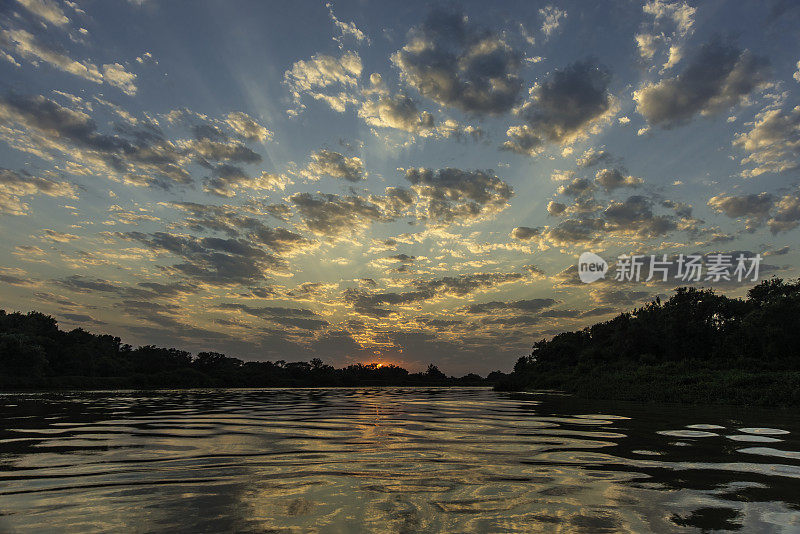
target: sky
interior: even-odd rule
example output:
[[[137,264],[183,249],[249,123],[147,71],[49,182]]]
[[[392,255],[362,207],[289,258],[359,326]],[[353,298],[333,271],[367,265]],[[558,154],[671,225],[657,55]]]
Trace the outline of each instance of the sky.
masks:
[[[217,351],[246,360],[321,360],[337,366],[360,362],[394,363],[416,371],[433,363],[449,374],[510,369],[535,341],[605,320],[684,285],[673,280],[580,282],[576,266],[579,254],[593,251],[613,265],[619,255],[762,254],[760,276],[797,277],[800,212],[800,4],[792,2],[683,1],[537,2],[208,2],[1,0],[0,13],[0,309],[51,313],[63,328],[115,334],[128,343]],[[752,282],[701,280],[700,285],[741,297]]]

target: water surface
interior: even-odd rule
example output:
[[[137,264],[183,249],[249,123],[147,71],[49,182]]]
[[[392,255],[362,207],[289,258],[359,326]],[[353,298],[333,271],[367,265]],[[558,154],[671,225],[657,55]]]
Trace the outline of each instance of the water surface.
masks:
[[[483,388],[387,388],[383,389],[210,390],[139,392],[89,392],[0,395],[0,532],[176,531],[315,532],[683,532],[722,530],[749,532],[799,532],[800,524],[800,420],[792,413],[733,408],[694,408],[578,401],[567,397],[499,393]]]

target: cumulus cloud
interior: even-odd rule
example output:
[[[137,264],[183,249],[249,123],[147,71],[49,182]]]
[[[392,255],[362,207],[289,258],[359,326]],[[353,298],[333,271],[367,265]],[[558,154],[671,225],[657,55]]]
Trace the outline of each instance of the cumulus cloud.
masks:
[[[623,187],[637,187],[644,182],[641,178],[623,174],[619,169],[610,169],[606,168],[597,171],[595,178],[595,182],[609,192],[615,189]]]
[[[309,246],[310,242],[299,234],[280,227],[274,228],[267,226],[258,218],[249,215],[240,208],[229,206],[212,205],[184,202],[173,205],[187,213],[184,225],[195,232],[201,231],[220,232],[232,238],[240,239],[245,238],[254,244],[266,246],[277,253],[287,253]]]
[[[390,58],[407,84],[419,91],[421,95],[445,106],[456,108],[468,113],[479,115],[494,115],[504,113],[512,108],[522,87],[518,73],[522,56],[504,41],[502,37],[491,32],[479,30],[461,14],[437,10],[432,12],[424,23],[410,30],[407,44]]]
[[[243,188],[262,189],[279,188],[287,182],[285,178],[261,173],[252,178],[237,165],[259,163],[262,157],[223,130],[226,121],[216,121],[206,118],[188,125],[194,134],[194,138],[168,139],[154,120],[136,120],[116,125],[114,134],[100,133],[96,121],[87,113],[91,107],[69,108],[43,96],[10,94],[0,98],[0,119],[5,127],[0,130],[0,138],[14,148],[52,161],[57,155],[67,160],[66,169],[77,174],[99,174],[133,185],[155,185],[166,189],[175,184],[187,184],[193,181],[189,166],[194,162],[212,171],[206,189],[215,194],[230,196],[234,190]],[[192,113],[182,111],[168,114],[165,119],[172,124],[184,119]]]
[[[537,313],[550,307],[558,303],[556,300],[551,298],[539,298],[535,299],[531,299],[512,301],[494,301],[470,305],[465,308],[465,311],[470,314],[486,314],[509,311],[531,313]]]
[[[637,106],[637,111],[647,119],[650,124],[669,128],[686,123],[698,114],[707,115],[718,112],[738,104],[752,92],[766,84],[768,80],[768,61],[753,54],[715,40],[702,46],[684,71],[675,77],[667,78],[653,84],[647,84],[633,93]]]
[[[23,197],[38,195],[44,195],[52,197],[61,197],[74,199],[78,198],[76,186],[66,182],[57,182],[44,178],[30,175],[23,172],[17,172],[7,169],[0,168],[0,214],[23,215],[29,213],[29,205],[23,201]]]
[[[603,163],[609,162],[612,158],[610,153],[604,149],[588,148],[581,156],[576,159],[576,164],[580,167],[587,168]]]
[[[560,26],[563,19],[567,18],[567,12],[552,5],[539,9],[539,15],[542,20],[541,30],[547,39],[556,32]]]
[[[336,236],[362,229],[374,222],[384,222],[394,220],[396,214],[386,213],[381,207],[368,199],[355,195],[342,196],[334,194],[325,194],[297,193],[289,197],[289,201],[295,206],[300,215],[304,225],[314,234],[328,236]]]
[[[71,234],[50,229],[44,229],[42,232],[42,239],[53,242],[60,243],[67,243],[79,239],[77,235]]]
[[[416,134],[429,135],[435,132],[434,116],[429,112],[420,110],[416,101],[407,95],[403,94],[391,95],[387,93],[378,95],[374,98],[365,100],[358,112],[359,116],[370,126],[382,128],[390,128]]]
[[[745,217],[763,217],[767,215],[772,207],[774,202],[773,196],[765,192],[758,194],[751,194],[740,196],[732,196],[720,195],[712,197],[708,202],[709,207],[732,218]]]
[[[226,122],[233,132],[239,136],[247,140],[264,142],[272,138],[273,133],[244,112],[230,112],[226,118]]]
[[[569,246],[581,243],[600,242],[610,237],[629,236],[642,239],[662,236],[677,229],[678,225],[673,215],[657,215],[653,210],[653,202],[644,196],[634,195],[623,201],[612,200],[604,210],[591,197],[572,206],[565,206],[563,211],[559,205],[555,210],[557,215],[571,215],[562,220],[556,226],[547,228],[543,233],[545,240],[557,246]]]
[[[339,47],[343,49],[344,43],[343,45],[344,38],[349,38],[359,43],[365,42],[370,45],[370,39],[363,31],[359,29],[353,21],[348,22],[344,22],[338,19],[334,13],[332,4],[330,2],[325,4],[328,9],[330,18],[334,25],[339,30],[340,35],[333,38],[339,43]]]
[[[777,203],[775,207],[776,209],[773,215],[768,221],[768,225],[773,234],[788,231],[796,227],[800,224],[800,194],[796,191],[782,197]]]
[[[324,102],[334,110],[340,112],[344,112],[347,106],[358,102],[357,91],[358,83],[362,70],[362,64],[361,59],[357,53],[350,51],[345,51],[338,57],[318,53],[307,60],[301,60],[293,64],[284,74],[284,83],[288,88],[292,96],[295,107],[287,112],[291,115],[296,115],[305,108],[304,97],[309,97],[316,100]]]
[[[509,200],[513,195],[512,188],[490,171],[476,170],[472,171],[450,168],[434,170],[423,168],[406,169],[405,179],[413,184],[412,188],[418,197],[417,210],[418,216],[434,223],[448,223],[459,220],[467,221],[496,214],[506,208]]]
[[[608,70],[587,60],[575,63],[561,70],[557,70],[544,82],[536,84],[530,91],[530,98],[515,112],[525,120],[524,124],[510,127],[507,132],[508,139],[503,145],[504,149],[523,154],[535,155],[543,151],[547,142],[567,145],[595,131],[616,112],[614,99],[608,91],[611,76]]]
[[[264,307],[252,307],[247,305],[234,303],[224,303],[216,307],[221,310],[232,310],[239,311],[278,325],[309,330],[317,330],[328,325],[327,321],[320,318],[317,313],[311,310],[300,308],[272,307],[268,306]]]
[[[511,233],[511,237],[523,241],[527,241],[541,234],[541,229],[529,227],[521,226],[513,229]]]
[[[684,2],[667,2],[660,0],[654,0],[644,4],[642,12],[653,17],[652,23],[647,25],[644,31],[635,35],[637,46],[641,57],[646,60],[652,60],[662,47],[666,52],[666,58],[661,70],[662,72],[673,67],[681,60],[683,53],[682,49],[684,42],[693,30],[696,9]]]
[[[396,292],[387,292],[375,291],[362,288],[348,289],[343,293],[344,301],[352,306],[355,311],[361,314],[378,317],[383,317],[399,313],[395,308],[387,308],[387,306],[416,306],[423,302],[448,297],[463,297],[474,293],[501,285],[515,282],[525,279],[528,275],[521,273],[476,273],[457,276],[452,276],[428,280],[415,280],[408,291]]]
[[[223,164],[215,167],[210,177],[205,180],[203,188],[205,192],[222,197],[231,197],[236,195],[239,190],[245,189],[256,191],[284,190],[290,182],[286,176],[263,171],[259,174],[251,176],[238,166]]]
[[[554,216],[558,216],[562,214],[566,211],[567,207],[564,203],[554,201],[550,201],[547,206],[548,214]]]
[[[329,176],[351,182],[359,182],[367,177],[362,160],[356,156],[351,157],[345,156],[340,153],[328,150],[321,150],[311,154],[311,160],[307,166],[304,174],[311,179],[318,179],[322,176]]]
[[[136,241],[157,252],[171,254],[185,260],[168,268],[175,273],[212,285],[224,286],[238,284],[252,284],[264,280],[267,274],[286,272],[286,263],[281,258],[256,246],[248,240],[230,238],[208,237],[201,238],[190,236],[159,232],[149,234],[140,232],[127,232],[116,235],[121,238]]]
[[[570,183],[560,186],[557,191],[560,194],[572,197],[580,197],[588,195],[594,192],[595,188],[591,181],[585,178],[574,178]]]
[[[768,173],[779,173],[796,169],[800,163],[800,105],[790,111],[785,112],[780,109],[766,109],[757,114],[750,130],[736,135],[733,141],[733,145],[746,151],[749,155],[742,159],[741,163],[752,168],[746,169],[741,173],[746,177],[753,177]]]

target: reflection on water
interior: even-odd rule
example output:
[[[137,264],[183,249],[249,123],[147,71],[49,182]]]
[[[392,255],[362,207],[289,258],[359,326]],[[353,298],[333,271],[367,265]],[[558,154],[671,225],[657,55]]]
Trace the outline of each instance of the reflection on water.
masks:
[[[629,404],[597,404],[563,397],[497,393],[486,389],[387,388],[383,389],[229,390],[0,395],[0,531],[166,531],[347,532],[618,532],[687,532],[716,529],[749,532],[800,532],[800,422],[795,415],[738,409],[695,409]]]

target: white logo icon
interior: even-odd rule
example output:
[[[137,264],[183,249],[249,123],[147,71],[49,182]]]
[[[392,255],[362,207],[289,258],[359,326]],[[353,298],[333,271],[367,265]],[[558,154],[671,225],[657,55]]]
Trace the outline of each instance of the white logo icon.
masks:
[[[608,264],[603,258],[591,252],[585,252],[580,255],[578,263],[578,272],[580,280],[584,283],[591,283],[605,277],[605,275],[608,270]]]

